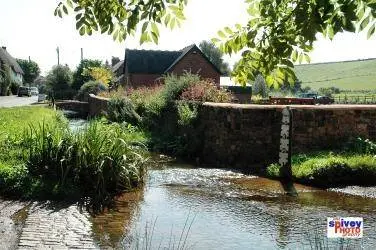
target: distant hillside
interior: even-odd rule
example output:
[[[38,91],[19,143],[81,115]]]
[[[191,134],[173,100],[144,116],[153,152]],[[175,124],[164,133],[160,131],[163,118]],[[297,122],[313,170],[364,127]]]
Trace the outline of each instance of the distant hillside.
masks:
[[[295,66],[297,76],[302,82],[304,87],[308,86],[316,90],[322,87],[329,87],[333,86],[345,90],[376,90],[376,59],[365,59],[367,60],[346,61],[342,62],[322,63]]]

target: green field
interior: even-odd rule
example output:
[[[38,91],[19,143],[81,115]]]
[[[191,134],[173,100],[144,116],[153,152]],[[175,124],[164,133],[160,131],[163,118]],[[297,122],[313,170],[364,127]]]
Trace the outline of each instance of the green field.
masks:
[[[315,90],[325,87],[336,87],[342,90],[376,90],[376,59],[369,59],[365,60],[349,61],[342,62],[324,63],[304,65],[299,65],[295,66],[297,76],[302,82],[302,87],[306,87],[308,86]]]

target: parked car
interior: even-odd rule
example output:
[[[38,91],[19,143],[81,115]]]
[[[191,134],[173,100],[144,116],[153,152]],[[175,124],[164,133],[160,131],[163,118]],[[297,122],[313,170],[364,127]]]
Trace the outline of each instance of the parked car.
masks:
[[[38,88],[36,87],[32,87],[30,88],[31,90],[31,95],[35,96],[39,94]]]
[[[21,86],[20,88],[19,86],[18,93],[18,97],[27,96],[29,96],[30,98],[31,94],[31,89],[28,87]]]

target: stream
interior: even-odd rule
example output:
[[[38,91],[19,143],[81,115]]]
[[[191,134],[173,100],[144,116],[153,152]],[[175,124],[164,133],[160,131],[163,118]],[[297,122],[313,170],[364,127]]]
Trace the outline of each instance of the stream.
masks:
[[[286,196],[279,182],[253,176],[247,176],[232,170],[198,168],[178,163],[169,163],[149,171],[147,184],[143,190],[124,197],[120,197],[116,209],[93,219],[93,229],[100,246],[129,249],[311,249],[320,244],[329,248],[351,247],[349,249],[374,249],[376,244],[376,219],[374,215],[376,211],[376,202],[374,188],[370,189],[366,196],[347,194],[338,189],[334,190],[321,190],[297,184],[298,197]],[[355,240],[327,240],[326,235],[326,218],[337,216],[364,217],[364,238]],[[357,186],[348,188],[356,191]]]
[[[26,248],[33,249],[48,245],[57,246],[114,249],[280,249],[376,249],[376,239],[376,187],[360,187],[354,186],[324,190],[297,184],[294,185],[298,193],[297,197],[287,196],[279,182],[260,177],[245,175],[234,170],[210,168],[201,168],[170,160],[166,157],[155,155],[149,168],[145,186],[139,190],[117,197],[115,208],[93,217],[79,210],[75,204],[60,205],[36,202],[26,204],[22,202],[0,200],[0,234],[4,249]],[[364,236],[360,239],[326,239],[326,217],[364,217]],[[83,127],[87,122],[81,119],[71,119],[70,124],[71,129],[77,130]],[[17,244],[17,231],[20,236]]]
[[[141,190],[125,194],[117,199],[115,209],[98,216],[91,218],[94,238],[100,248],[135,249],[296,249],[331,249],[335,248],[356,249],[376,249],[376,216],[376,187],[360,187],[354,186],[324,190],[296,184],[297,197],[287,196],[278,181],[243,174],[234,170],[199,168],[179,162],[172,162],[158,156],[153,158],[155,163],[150,166],[145,187]],[[326,239],[326,218],[337,217],[364,217],[364,235],[362,239]],[[86,123],[80,119],[69,122],[72,129],[78,129]]]

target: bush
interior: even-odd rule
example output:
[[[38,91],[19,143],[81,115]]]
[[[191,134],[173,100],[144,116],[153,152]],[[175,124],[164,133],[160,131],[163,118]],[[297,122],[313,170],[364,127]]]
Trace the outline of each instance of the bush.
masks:
[[[78,99],[82,101],[87,101],[89,97],[89,93],[90,94],[98,95],[101,92],[107,91],[107,87],[102,83],[97,81],[89,81],[82,85],[78,93],[77,98]]]
[[[135,110],[133,103],[128,99],[123,97],[119,97],[121,98],[111,98],[108,104],[107,114],[108,118],[110,121],[119,122],[126,122],[135,125],[139,125],[142,120]]]
[[[180,99],[183,100],[187,101],[210,102],[230,102],[231,100],[231,94],[222,89],[218,89],[213,81],[206,80],[203,80],[196,82],[190,86],[185,90],[183,92]]]
[[[18,94],[18,90],[20,86],[21,85],[13,81],[10,86],[10,90],[13,95],[17,95]]]
[[[323,96],[326,96],[331,97],[335,94],[339,94],[340,93],[340,89],[335,87],[330,87],[326,88],[320,88],[318,91],[319,94]]]
[[[266,84],[265,79],[261,76],[263,75],[258,75],[255,80],[255,81],[253,85],[252,92],[253,95],[259,95],[263,98],[265,98],[267,97],[269,92],[269,88]]]

